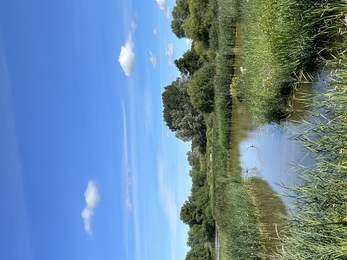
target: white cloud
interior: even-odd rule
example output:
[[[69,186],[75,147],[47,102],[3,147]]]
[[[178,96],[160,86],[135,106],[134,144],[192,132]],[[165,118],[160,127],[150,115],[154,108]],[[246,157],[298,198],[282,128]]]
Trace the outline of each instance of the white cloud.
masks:
[[[171,131],[167,130],[166,134],[169,139],[170,137],[170,132]]]
[[[86,205],[84,209],[82,210],[81,215],[84,221],[84,228],[86,232],[90,235],[92,234],[91,225],[92,216],[94,215],[94,210],[100,200],[100,198],[96,184],[97,183],[93,181],[89,181],[85,193],[84,193]]]
[[[168,0],[156,0],[158,4],[160,9],[164,11],[167,18],[169,19],[171,16],[171,12],[168,6],[167,1]]]
[[[157,33],[157,29],[158,28],[154,27],[153,32],[154,35],[158,34]]]
[[[132,40],[132,32],[129,32],[127,40],[124,46],[121,47],[121,51],[118,60],[125,73],[125,75],[129,77],[132,75],[134,62],[135,58],[135,55],[133,51],[134,44]]]
[[[132,209],[132,204],[130,200],[130,198],[127,198],[125,202],[125,203],[127,210],[131,211]]]
[[[157,59],[155,54],[151,51],[149,52],[150,54],[150,61],[154,68],[156,68]]]
[[[165,44],[165,54],[168,58],[168,62],[171,67],[175,66],[174,65],[174,44],[172,43],[167,43],[166,38],[164,42]]]
[[[137,24],[133,21],[131,21],[131,26],[132,30],[135,30],[137,26]]]
[[[191,39],[187,38],[186,39],[186,43],[187,47],[191,47],[192,41]]]

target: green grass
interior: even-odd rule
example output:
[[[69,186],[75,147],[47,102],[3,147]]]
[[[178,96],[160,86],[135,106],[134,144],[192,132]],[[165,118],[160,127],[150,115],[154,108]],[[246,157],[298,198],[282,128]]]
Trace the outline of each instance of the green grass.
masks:
[[[324,64],[328,68],[335,68],[331,72],[333,83],[329,92],[314,102],[321,105],[321,110],[330,116],[312,115],[313,121],[307,121],[307,131],[298,136],[318,163],[316,168],[301,168],[302,184],[294,189],[297,201],[295,208],[286,219],[286,228],[281,230],[282,219],[280,215],[284,213],[283,205],[268,185],[259,179],[242,179],[239,161],[240,123],[236,122],[232,107],[236,103],[230,97],[230,87],[234,70],[232,65],[235,59],[235,32],[238,10],[237,1],[227,0],[219,0],[218,48],[216,56],[217,71],[214,85],[215,95],[215,111],[208,116],[208,142],[205,160],[209,160],[209,153],[213,155],[212,163],[205,168],[210,169],[211,195],[214,213],[219,232],[220,250],[220,259],[347,259],[347,112],[347,88],[346,29],[345,14],[347,7],[342,1],[330,1],[264,0],[244,1],[242,7],[242,64],[247,70],[238,81],[234,81],[232,92],[245,101],[254,120],[260,123],[271,121],[277,121],[287,115],[290,109],[288,100],[300,81],[307,81],[304,70]],[[277,208],[276,214],[270,214]]]
[[[347,47],[345,12],[347,12],[347,4],[335,0],[332,7],[319,10],[325,25],[321,29],[327,34],[336,35],[325,50],[326,54],[325,66],[329,68],[331,78],[327,92],[321,94],[314,101],[319,112],[311,113],[310,117],[304,123],[305,131],[298,133],[296,137],[307,149],[309,153],[315,160],[315,167],[310,168],[297,166],[301,177],[301,183],[292,189],[295,194],[296,202],[293,206],[293,210],[286,220],[286,227],[283,237],[284,242],[282,251],[278,253],[277,259],[347,259],[347,138],[347,58],[345,54]],[[324,17],[326,11],[329,15]],[[337,34],[341,30],[337,28],[341,28],[342,32]]]
[[[347,148],[347,132],[346,109],[347,100],[345,92],[347,89],[347,78],[343,79],[344,84],[331,90],[326,94],[321,96],[319,101],[321,114],[313,114],[311,121],[306,122],[307,129],[297,137],[305,146],[309,150],[311,155],[315,158],[316,164],[315,168],[300,168],[302,183],[293,189],[296,195],[296,203],[294,206],[293,214],[288,217],[287,224],[287,236],[285,237],[284,252],[279,259],[347,259],[347,158],[346,154]]]
[[[281,243],[280,239],[279,234],[283,234],[282,233],[284,222],[284,217],[286,214],[286,209],[284,204],[282,200],[278,194],[273,190],[267,182],[257,177],[253,177],[246,180],[246,184],[248,191],[252,198],[252,202],[255,206],[257,210],[257,226],[261,236],[263,247],[259,255],[266,259],[276,259],[270,256],[277,253],[280,247]]]
[[[345,29],[345,25],[341,27],[334,25],[342,18],[340,14],[344,7],[341,1],[283,0],[254,0],[243,2],[241,14],[242,19],[241,23],[243,32],[242,47],[243,66],[247,70],[241,78],[240,92],[248,105],[253,118],[257,123],[266,123],[270,121],[278,121],[286,116],[288,109],[288,99],[298,83],[303,80],[301,71],[308,72],[314,70],[323,64],[325,58],[329,56],[329,49],[339,27]]]

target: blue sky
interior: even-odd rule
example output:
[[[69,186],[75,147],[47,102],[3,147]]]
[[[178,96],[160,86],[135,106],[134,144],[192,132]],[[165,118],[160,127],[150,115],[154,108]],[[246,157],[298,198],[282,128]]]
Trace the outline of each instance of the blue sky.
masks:
[[[126,0],[66,0],[46,1],[0,0],[0,178],[0,205],[1,211],[0,232],[0,259],[43,259],[184,259],[186,252],[187,227],[179,220],[179,209],[189,194],[191,184],[185,155],[191,145],[177,140],[164,124],[162,117],[161,95],[163,88],[179,75],[172,62],[188,48],[185,40],[177,40],[170,30],[170,11],[174,4],[173,0],[130,1]]]

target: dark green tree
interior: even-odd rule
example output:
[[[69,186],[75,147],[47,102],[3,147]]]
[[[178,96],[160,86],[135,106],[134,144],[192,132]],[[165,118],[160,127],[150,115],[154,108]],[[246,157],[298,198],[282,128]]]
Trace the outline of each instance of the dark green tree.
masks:
[[[170,84],[171,85],[166,86],[162,94],[163,108],[164,106],[163,114],[164,120],[166,124],[170,129],[170,130],[174,131],[178,130],[176,125],[175,127],[172,122],[173,120],[172,115],[172,111],[181,110],[185,103],[190,103],[189,98],[189,96],[187,92],[188,85],[184,87],[184,84],[188,84],[188,81],[184,80],[181,79],[183,78],[177,78],[177,79]]]
[[[205,246],[205,243],[197,243],[199,244],[195,244],[187,254],[185,260],[210,260],[214,259],[214,256],[212,256],[210,251],[208,247]]]
[[[200,170],[200,156],[199,147],[195,147],[191,149],[193,150],[187,152],[187,160],[189,164],[192,168],[192,170],[197,169],[195,170]]]
[[[190,85],[188,91],[190,98],[191,103],[195,108],[204,113],[208,113],[213,110],[214,100],[214,90],[213,83],[215,72],[215,67],[213,63],[207,63],[195,73]]]
[[[184,141],[190,141],[194,140],[199,142],[200,144],[204,144],[206,140],[206,136],[205,135],[206,131],[206,127],[203,115],[194,108],[190,103],[186,103],[178,110],[173,110],[171,113],[172,125],[175,130],[176,128],[176,134],[175,132],[176,137]]]
[[[175,132],[176,137],[184,141],[193,141],[197,142],[201,146],[205,146],[206,142],[206,127],[203,115],[198,111],[191,105],[188,93],[189,79],[187,78],[177,78],[172,84],[166,87],[162,95],[164,110],[163,109],[164,120],[170,129]]]
[[[186,37],[183,27],[184,21],[188,18],[189,14],[189,4],[188,0],[177,0],[175,5],[172,11],[172,17],[173,19],[171,23],[171,27],[172,31],[178,38],[182,38]]]
[[[194,49],[192,49],[187,51],[183,54],[182,58],[176,59],[174,62],[176,66],[179,70],[182,76],[191,76],[200,68],[201,68],[204,62],[203,59],[201,59],[200,55],[196,53]]]
[[[209,0],[189,0],[189,15],[186,19],[182,26],[183,26],[184,31],[187,38],[204,42],[209,46],[209,30],[211,26],[212,20],[212,15],[209,9],[208,4]]]

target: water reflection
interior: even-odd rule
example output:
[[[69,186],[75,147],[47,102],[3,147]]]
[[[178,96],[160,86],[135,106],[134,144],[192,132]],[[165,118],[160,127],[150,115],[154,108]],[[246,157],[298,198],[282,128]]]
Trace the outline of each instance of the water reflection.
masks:
[[[314,98],[307,98],[308,91],[311,93],[323,92],[327,87],[328,75],[326,72],[320,72],[317,83],[312,86],[306,86],[297,93],[296,99],[293,103],[293,112],[287,121],[280,124],[272,124],[252,129],[243,128],[243,137],[239,145],[241,166],[243,173],[246,177],[256,176],[260,177],[269,183],[278,194],[285,195],[287,191],[283,189],[280,185],[291,186],[299,181],[297,173],[294,169],[297,164],[313,167],[314,161],[299,143],[292,138],[295,133],[300,133],[304,126],[300,121],[307,116],[307,110],[315,110]],[[285,204],[291,201],[287,198],[284,198]],[[247,125],[244,121],[243,125]],[[245,121],[245,119],[240,120]]]

